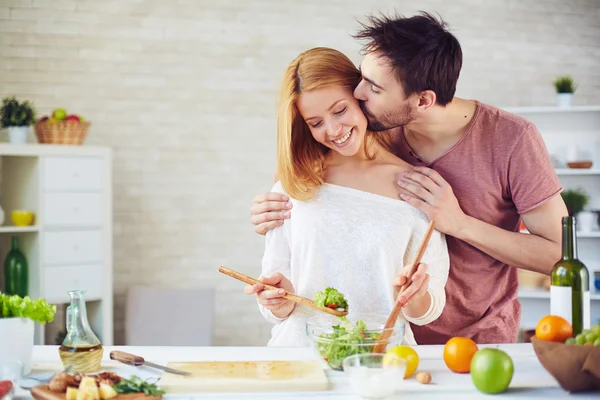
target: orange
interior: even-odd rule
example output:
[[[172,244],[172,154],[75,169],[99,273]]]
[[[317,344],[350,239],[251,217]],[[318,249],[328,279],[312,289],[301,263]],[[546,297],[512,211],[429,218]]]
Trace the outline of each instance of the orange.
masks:
[[[554,315],[548,315],[541,319],[536,326],[535,335],[540,340],[556,342],[564,342],[574,334],[570,323],[562,317]]]
[[[452,337],[446,344],[444,348],[443,357],[446,366],[452,371],[458,373],[466,373],[470,372],[470,367],[472,358],[478,350],[477,344],[471,339],[464,337]]]

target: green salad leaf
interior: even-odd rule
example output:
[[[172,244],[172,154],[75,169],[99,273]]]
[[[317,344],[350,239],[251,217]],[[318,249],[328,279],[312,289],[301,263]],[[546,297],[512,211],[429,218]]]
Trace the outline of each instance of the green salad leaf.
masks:
[[[318,351],[332,369],[342,370],[342,362],[346,357],[357,354],[370,353],[375,345],[379,336],[379,332],[369,332],[366,323],[361,320],[357,321],[354,326],[344,317],[340,317],[341,323],[332,327],[334,332],[319,335],[323,340],[317,342]]]
[[[348,310],[348,303],[343,294],[336,289],[331,287],[327,287],[324,292],[319,292],[315,293],[314,297],[314,301],[316,305],[323,307],[327,307],[335,309],[339,309]]]
[[[159,389],[155,383],[151,383],[140,378],[136,376],[132,376],[128,379],[124,379],[116,385],[112,386],[118,394],[137,393],[143,393],[148,396],[160,396],[165,394],[165,391]]]
[[[56,305],[49,305],[45,299],[32,300],[29,296],[21,297],[18,295],[8,295],[0,292],[0,318],[28,318],[35,322],[42,324],[52,322],[56,313]]]

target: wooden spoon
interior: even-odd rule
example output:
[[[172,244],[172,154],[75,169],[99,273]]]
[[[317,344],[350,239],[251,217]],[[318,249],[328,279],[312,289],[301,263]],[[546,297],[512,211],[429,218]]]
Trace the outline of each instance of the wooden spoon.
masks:
[[[320,311],[336,316],[344,316],[348,314],[348,310],[341,311],[338,309],[334,309],[327,307],[318,306],[311,300],[307,298],[288,293],[286,293],[283,297],[291,301],[308,306]],[[222,266],[218,269],[222,273],[229,276],[251,285],[260,284],[264,286],[266,289],[279,290],[280,288],[265,284],[255,279],[241,273]]]
[[[404,304],[397,300],[387,320],[382,333],[377,339],[377,343],[373,349],[373,353],[381,353],[385,351],[387,341],[393,332],[393,328],[398,318]],[[400,288],[397,299],[399,299],[405,290],[410,286],[412,277],[414,274],[423,256],[434,229],[434,224],[431,220],[422,243],[419,248],[416,256],[407,274],[407,279],[404,285]]]

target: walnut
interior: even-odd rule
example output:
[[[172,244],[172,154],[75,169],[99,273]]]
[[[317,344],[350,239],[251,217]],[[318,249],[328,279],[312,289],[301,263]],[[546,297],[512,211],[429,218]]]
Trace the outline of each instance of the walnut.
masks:
[[[122,379],[120,376],[113,372],[102,372],[98,374],[98,378],[100,382],[106,381],[104,382],[107,383],[111,385],[115,385],[119,383]]]

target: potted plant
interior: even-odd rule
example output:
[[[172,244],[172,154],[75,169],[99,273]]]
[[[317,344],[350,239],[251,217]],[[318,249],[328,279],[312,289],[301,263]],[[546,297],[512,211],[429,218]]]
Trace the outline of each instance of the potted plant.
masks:
[[[9,138],[9,142],[13,144],[25,144],[27,140],[27,135],[29,128],[35,121],[35,111],[32,105],[29,101],[20,102],[14,97],[8,97],[3,99],[3,103],[0,109],[0,128],[5,128],[8,130]]]
[[[582,211],[589,202],[589,198],[583,190],[579,189],[576,190],[571,189],[560,192],[568,210],[569,216],[575,216]]]
[[[53,321],[56,311],[56,306],[48,304],[45,299],[41,299],[33,300],[27,296],[11,295],[0,293],[0,360],[18,360],[22,365],[23,369],[22,374],[26,375],[31,372],[32,360],[32,354],[34,342],[34,323],[46,324]]]
[[[576,89],[576,84],[573,78],[570,75],[558,76],[554,81],[554,86],[556,90],[557,94],[557,105],[562,108],[567,108],[571,106],[572,102],[572,98],[574,93]]]

